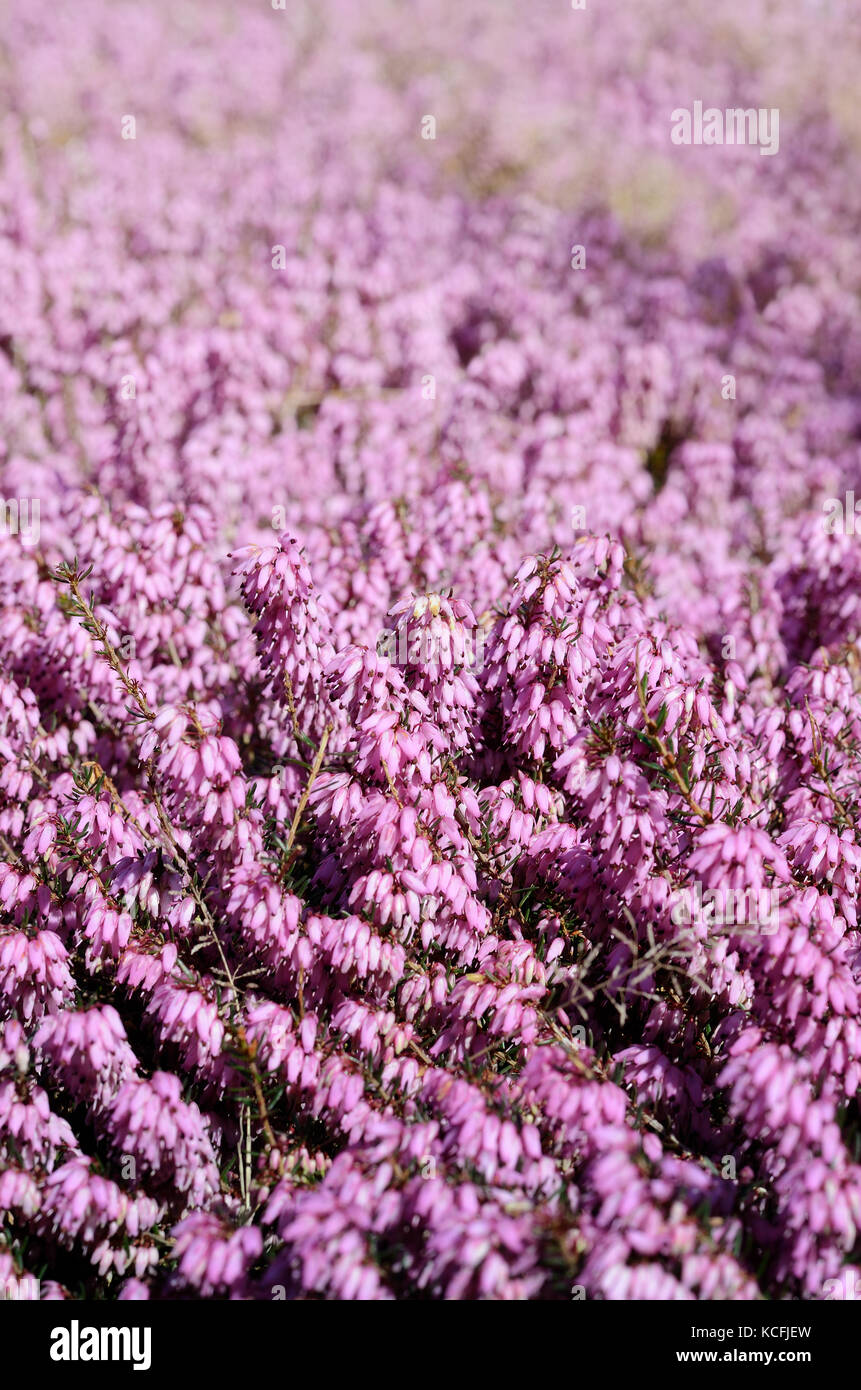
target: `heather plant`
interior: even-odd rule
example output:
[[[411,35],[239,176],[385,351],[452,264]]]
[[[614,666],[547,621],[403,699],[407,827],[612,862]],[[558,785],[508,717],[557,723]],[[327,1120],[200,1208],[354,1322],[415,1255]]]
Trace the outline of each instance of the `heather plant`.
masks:
[[[853,521],[861,477],[858,53],[859,15],[803,4],[779,15],[765,1],[616,7],[516,6],[422,0],[402,17],[387,3],[129,5],[93,0],[43,16],[12,0],[0,53],[0,493],[0,1282],[56,1299],[849,1299],[861,1278],[861,947],[857,907],[861,861],[861,541]],[[672,139],[675,117],[702,109],[768,115],[746,141]]]

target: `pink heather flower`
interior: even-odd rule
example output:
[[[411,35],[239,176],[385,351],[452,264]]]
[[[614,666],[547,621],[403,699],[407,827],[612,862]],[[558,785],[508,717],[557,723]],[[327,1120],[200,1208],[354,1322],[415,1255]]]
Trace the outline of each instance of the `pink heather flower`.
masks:
[[[37,1054],[43,1059],[48,1072],[61,1079],[63,1085],[78,1099],[95,1109],[104,1109],[114,1097],[124,1081],[135,1074],[138,1060],[128,1043],[121,1018],[111,1005],[80,1012],[66,1010],[43,1021],[34,1036],[33,1043]]]
[[[205,1297],[217,1294],[225,1298],[241,1291],[251,1266],[262,1252],[262,1236],[258,1227],[248,1226],[233,1230],[211,1213],[196,1213],[182,1220],[174,1229],[174,1257],[178,1260],[180,1278]]]
[[[179,1079],[172,1073],[156,1072],[150,1081],[132,1078],[122,1086],[110,1108],[106,1125],[116,1152],[132,1156],[157,1188],[166,1187],[181,1195],[181,1199],[197,1206],[219,1189],[219,1184],[214,1152],[199,1107],[182,1101]]]
[[[156,1263],[158,1256],[156,1248],[145,1239],[146,1233],[160,1216],[157,1202],[145,1196],[131,1197],[112,1182],[92,1170],[89,1160],[80,1155],[57,1168],[46,1180],[43,1201],[39,1215],[40,1224],[67,1248],[81,1247],[102,1276],[112,1269],[121,1274],[131,1267],[139,1277]]]

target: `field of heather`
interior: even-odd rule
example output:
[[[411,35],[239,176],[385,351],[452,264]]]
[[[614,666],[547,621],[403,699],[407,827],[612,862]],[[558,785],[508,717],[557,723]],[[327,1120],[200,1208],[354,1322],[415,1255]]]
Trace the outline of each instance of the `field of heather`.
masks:
[[[825,0],[584,0],[144,0],[79,0],[65,7],[6,0],[0,32],[0,1291],[43,1300],[240,1300],[831,1301],[861,1296],[861,194],[861,10]]]

